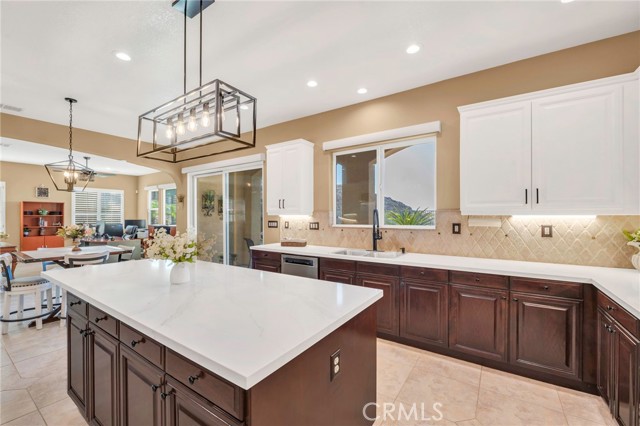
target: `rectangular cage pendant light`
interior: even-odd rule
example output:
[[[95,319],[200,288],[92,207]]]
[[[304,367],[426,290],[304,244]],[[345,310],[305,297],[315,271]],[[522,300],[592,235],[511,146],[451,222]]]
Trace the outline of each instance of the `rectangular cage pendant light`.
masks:
[[[147,112],[139,116],[138,123],[137,156],[174,163],[255,147],[256,137],[256,98],[220,80],[216,79]]]

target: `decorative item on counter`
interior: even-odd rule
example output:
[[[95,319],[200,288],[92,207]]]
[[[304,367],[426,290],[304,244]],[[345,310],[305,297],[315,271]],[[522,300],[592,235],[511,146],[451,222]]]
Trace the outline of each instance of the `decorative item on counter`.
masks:
[[[73,245],[72,251],[80,251],[79,243],[79,239],[83,237],[87,237],[92,235],[93,229],[87,225],[77,225],[69,225],[59,228],[57,232],[57,235],[64,238],[68,238],[72,239]]]
[[[307,245],[307,241],[303,239],[293,239],[295,238],[288,239],[286,238],[282,240],[281,241],[280,245],[284,247],[304,247]]]
[[[40,209],[37,210],[38,214],[41,215],[47,215],[49,213],[48,210],[40,208]]]
[[[199,244],[197,243],[195,231],[191,229],[184,233],[176,232],[175,236],[167,234],[165,228],[159,228],[154,232],[153,239],[144,240],[148,245],[146,252],[147,257],[152,259],[169,260],[174,264],[171,269],[169,280],[171,284],[181,284],[191,281],[190,270],[187,264],[195,262],[198,255]]]
[[[629,241],[627,244],[636,248],[638,252],[634,254],[631,258],[632,265],[638,270],[640,271],[640,227],[634,232],[624,230],[622,231],[625,236]]]
[[[207,190],[202,193],[202,199],[201,197],[202,206],[201,208],[204,216],[212,216],[212,215],[216,208],[215,203],[215,199],[216,199],[214,190]]]

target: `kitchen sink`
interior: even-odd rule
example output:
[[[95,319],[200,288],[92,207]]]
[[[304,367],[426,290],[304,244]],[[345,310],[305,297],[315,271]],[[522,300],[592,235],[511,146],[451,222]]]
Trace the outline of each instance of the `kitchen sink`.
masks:
[[[396,258],[402,255],[402,252],[395,252],[375,251],[359,249],[343,249],[345,250],[340,250],[333,253],[338,255],[359,256],[363,257],[384,258],[389,259]]]

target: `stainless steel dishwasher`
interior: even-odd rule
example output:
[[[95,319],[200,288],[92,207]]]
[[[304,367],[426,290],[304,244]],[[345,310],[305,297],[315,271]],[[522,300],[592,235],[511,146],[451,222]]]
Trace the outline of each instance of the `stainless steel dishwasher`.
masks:
[[[318,277],[318,258],[302,256],[283,254],[281,257],[281,262],[282,266],[281,273],[286,274],[317,279]]]

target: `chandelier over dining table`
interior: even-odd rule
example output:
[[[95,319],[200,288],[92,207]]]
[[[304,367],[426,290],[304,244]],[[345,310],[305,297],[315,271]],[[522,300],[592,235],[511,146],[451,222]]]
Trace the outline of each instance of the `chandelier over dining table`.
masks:
[[[202,84],[202,47],[203,9],[214,2],[210,0],[177,0],[172,4],[184,13],[183,94],[139,116],[138,123],[137,156],[174,163],[255,147],[256,137],[256,98],[237,88],[218,79]],[[187,64],[187,17],[192,17],[200,14],[199,43],[199,87],[187,92],[186,88]]]

